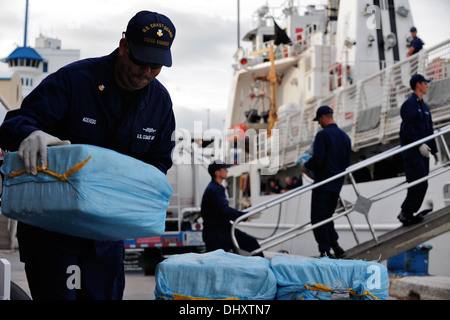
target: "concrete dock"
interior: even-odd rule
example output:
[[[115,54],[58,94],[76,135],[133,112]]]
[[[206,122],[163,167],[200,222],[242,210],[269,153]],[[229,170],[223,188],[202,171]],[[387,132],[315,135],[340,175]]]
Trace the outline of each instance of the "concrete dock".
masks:
[[[408,276],[406,277],[390,277],[390,286],[389,293],[392,298],[404,300],[450,300],[450,277],[432,276]]]
[[[123,300],[154,300],[155,276],[145,276],[143,271],[126,271],[126,283]],[[24,269],[24,264],[20,262],[18,250],[11,251],[5,250],[0,250],[0,258],[8,260],[11,265],[11,280],[24,290],[27,294],[31,296],[29,290]]]
[[[450,300],[450,277],[430,276],[418,276],[397,277],[390,277],[390,300]],[[154,300],[155,276],[145,276],[143,271],[126,271],[126,285],[124,295],[124,300]],[[9,261],[11,265],[11,280],[24,290],[29,296],[30,294],[24,270],[24,264],[20,262],[18,250],[11,251],[5,250],[0,250],[0,257]]]

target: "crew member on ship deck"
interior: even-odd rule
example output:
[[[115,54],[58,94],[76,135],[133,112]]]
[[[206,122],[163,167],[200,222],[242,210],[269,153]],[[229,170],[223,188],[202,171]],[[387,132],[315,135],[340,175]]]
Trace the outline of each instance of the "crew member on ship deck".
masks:
[[[409,57],[421,51],[423,47],[424,44],[422,40],[418,37],[417,36],[417,29],[414,27],[413,26],[410,30],[413,41],[412,39],[411,44],[408,52],[407,53],[407,57]]]

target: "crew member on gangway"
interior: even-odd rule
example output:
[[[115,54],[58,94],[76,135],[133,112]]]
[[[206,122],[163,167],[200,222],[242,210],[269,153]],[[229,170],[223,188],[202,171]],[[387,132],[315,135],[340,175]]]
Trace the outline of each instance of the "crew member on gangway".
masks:
[[[211,176],[211,181],[206,188],[202,198],[201,209],[201,213],[203,220],[203,241],[205,242],[207,251],[212,251],[220,249],[229,252],[235,251],[231,236],[231,225],[230,221],[234,221],[245,213],[229,206],[224,187],[221,183],[228,178],[228,169],[231,165],[225,164],[220,160],[216,160],[208,166],[208,171]],[[235,236],[240,248],[248,252],[261,248],[255,238],[235,228]],[[259,255],[264,256],[261,252]]]
[[[413,92],[411,96],[405,101],[401,108],[401,115],[402,121],[400,131],[400,138],[401,146],[405,146],[427,137],[434,133],[432,118],[430,110],[426,103],[423,101],[423,97],[428,91],[428,85],[431,81],[424,78],[424,75],[416,74],[410,79],[410,85]],[[438,162],[438,151],[436,143],[433,139],[417,147],[407,150],[402,153],[406,178],[408,184],[429,175],[429,163],[430,153],[434,156],[436,163]],[[408,189],[407,196],[402,205],[398,219],[406,226],[421,222],[423,219],[423,215],[414,215],[420,208],[424,199],[429,183],[425,181]]]
[[[318,132],[314,140],[313,151],[313,156],[306,162],[302,162],[300,166],[302,171],[306,169],[314,171],[314,183],[321,182],[345,171],[350,164],[351,158],[351,141],[348,135],[338,127],[333,118],[333,109],[328,106],[321,106],[317,111],[315,120],[324,129]],[[344,177],[342,177],[312,190],[311,211],[311,222],[313,225],[330,218],[335,211],[339,199],[339,195],[344,182]],[[334,227],[333,221],[328,223],[313,230],[315,238],[318,243],[321,257],[326,256],[330,258],[338,258],[344,255],[344,250],[338,245],[338,235]],[[333,249],[334,255],[329,251]]]

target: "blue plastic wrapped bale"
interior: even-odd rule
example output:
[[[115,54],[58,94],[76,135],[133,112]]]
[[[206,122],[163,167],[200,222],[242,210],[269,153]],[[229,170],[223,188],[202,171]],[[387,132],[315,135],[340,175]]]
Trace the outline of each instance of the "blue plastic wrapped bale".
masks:
[[[6,154],[1,170],[4,175],[2,213],[8,217],[47,230],[95,240],[118,240],[156,236],[164,233],[166,213],[172,191],[165,175],[153,166],[111,150],[89,145],[70,145],[48,147],[48,167],[46,172],[39,171],[37,176],[28,175],[24,170],[24,166],[16,152]]]
[[[155,299],[160,300],[196,300],[200,299],[213,300],[231,299],[244,300],[274,300],[277,289],[277,282],[271,269],[269,260],[261,257],[247,257],[219,250],[202,254],[192,253],[174,255],[157,265],[156,276]]]
[[[375,262],[356,260],[344,260],[330,259],[326,257],[318,259],[277,255],[271,261],[271,266],[278,283],[277,300],[326,300],[339,299],[364,300],[384,300],[388,299],[389,292],[389,281],[387,269],[384,265]]]

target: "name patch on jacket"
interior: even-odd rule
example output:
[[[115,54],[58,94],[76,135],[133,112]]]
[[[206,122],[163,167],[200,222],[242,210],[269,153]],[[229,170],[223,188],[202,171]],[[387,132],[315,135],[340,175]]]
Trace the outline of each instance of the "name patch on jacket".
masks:
[[[92,125],[96,125],[97,121],[96,119],[92,119],[87,117],[83,117],[82,121],[85,123],[91,124]]]
[[[150,141],[154,140],[155,136],[156,135],[151,135],[152,133],[156,133],[157,130],[156,130],[152,128],[144,128],[143,131],[147,133],[146,134],[142,134],[138,133],[137,135],[137,139],[141,140],[145,140]]]

